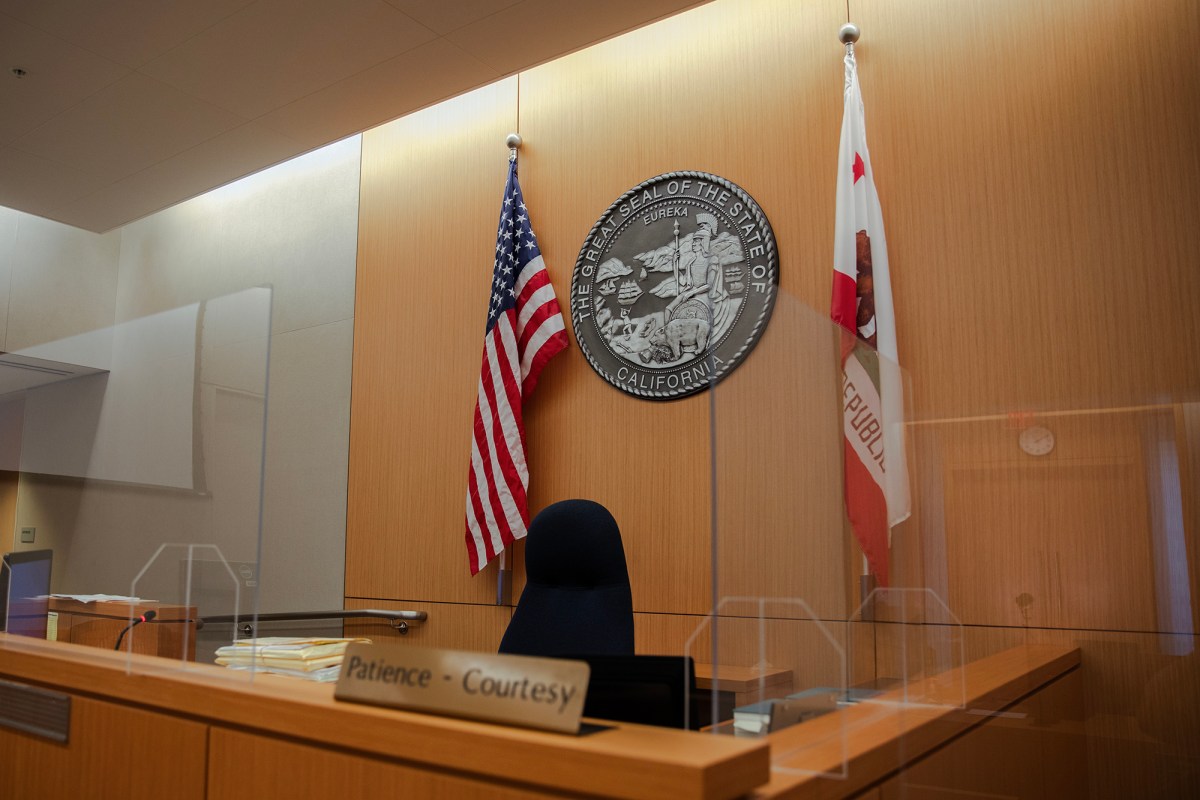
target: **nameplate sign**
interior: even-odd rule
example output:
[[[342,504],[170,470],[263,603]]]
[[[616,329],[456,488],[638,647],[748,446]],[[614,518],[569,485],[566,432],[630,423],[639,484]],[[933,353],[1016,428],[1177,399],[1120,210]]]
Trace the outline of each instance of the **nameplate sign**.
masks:
[[[336,699],[577,734],[591,669],[585,662],[394,645],[351,643],[346,650],[335,692]]]

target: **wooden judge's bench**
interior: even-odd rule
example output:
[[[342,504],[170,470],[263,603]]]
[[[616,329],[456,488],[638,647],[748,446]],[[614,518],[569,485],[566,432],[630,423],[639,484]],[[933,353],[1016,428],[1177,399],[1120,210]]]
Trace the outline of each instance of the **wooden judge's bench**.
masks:
[[[946,786],[957,791],[935,796],[963,796],[953,764],[992,765],[1011,781],[1025,781],[1004,796],[1083,797],[1087,793],[1078,648],[1027,644],[923,680],[922,696],[944,685],[962,686],[963,705],[913,708],[892,701],[846,708],[758,739],[599,721],[579,735],[560,734],[337,701],[332,686],[264,674],[248,678],[217,667],[0,633],[0,773],[8,798],[96,797],[197,800],[227,800],[284,797],[621,798],[656,800],[660,798],[868,798],[882,800],[907,796],[910,786]],[[80,611],[69,627],[81,635],[116,633],[129,614],[98,606]]]

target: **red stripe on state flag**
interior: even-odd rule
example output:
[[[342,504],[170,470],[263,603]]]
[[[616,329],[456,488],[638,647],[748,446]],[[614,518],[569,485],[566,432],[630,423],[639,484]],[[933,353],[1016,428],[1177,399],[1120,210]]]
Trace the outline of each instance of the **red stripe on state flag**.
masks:
[[[834,322],[853,334],[857,335],[857,282],[855,277],[835,270],[833,276],[831,311],[831,316]]]
[[[855,451],[849,440],[846,440],[844,453],[845,503],[848,515],[860,546],[866,558],[871,573],[875,575],[879,586],[886,588],[888,584],[889,553],[888,538],[887,505],[882,489],[876,482]]]

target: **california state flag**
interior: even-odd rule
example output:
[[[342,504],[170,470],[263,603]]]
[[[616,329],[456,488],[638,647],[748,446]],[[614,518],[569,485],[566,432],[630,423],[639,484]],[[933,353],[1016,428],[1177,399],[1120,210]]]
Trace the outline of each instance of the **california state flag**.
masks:
[[[890,527],[909,517],[910,506],[903,426],[903,383],[898,369],[894,311],[882,216],[866,142],[863,104],[852,46],[848,46],[845,61],[845,102],[839,154],[831,318],[848,332],[842,347],[845,453],[844,466],[845,502],[851,525],[879,586],[887,586]]]

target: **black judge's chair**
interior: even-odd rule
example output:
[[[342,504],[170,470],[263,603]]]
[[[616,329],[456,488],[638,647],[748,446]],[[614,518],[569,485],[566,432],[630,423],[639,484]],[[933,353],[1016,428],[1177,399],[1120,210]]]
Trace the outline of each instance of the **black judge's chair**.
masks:
[[[567,500],[547,506],[533,519],[526,538],[525,557],[527,582],[501,643],[499,652],[540,656],[593,655],[632,655],[634,651],[634,631],[631,593],[626,561],[618,525],[606,508],[590,500]]]

